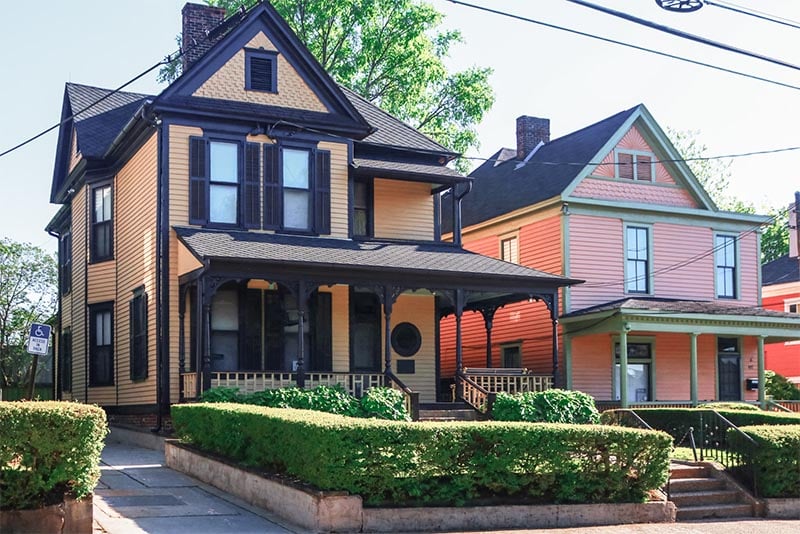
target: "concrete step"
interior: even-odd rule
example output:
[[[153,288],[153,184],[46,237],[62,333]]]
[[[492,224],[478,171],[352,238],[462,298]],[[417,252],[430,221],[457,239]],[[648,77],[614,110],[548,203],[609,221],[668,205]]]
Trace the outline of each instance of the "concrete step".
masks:
[[[711,505],[739,503],[740,496],[738,491],[730,490],[699,491],[681,492],[676,492],[671,489],[670,494],[670,500],[680,509],[687,507],[706,505]]]
[[[671,478],[669,484],[670,494],[685,492],[691,492],[717,490],[721,490],[726,488],[726,484],[724,480],[711,478],[681,478],[677,479]]]
[[[735,503],[737,504],[723,504],[679,507],[677,511],[677,520],[690,520],[710,518],[752,517],[753,513],[752,506],[749,504]]]
[[[672,464],[670,467],[670,479],[703,478],[710,476],[710,471],[708,466],[697,466],[677,464]]]

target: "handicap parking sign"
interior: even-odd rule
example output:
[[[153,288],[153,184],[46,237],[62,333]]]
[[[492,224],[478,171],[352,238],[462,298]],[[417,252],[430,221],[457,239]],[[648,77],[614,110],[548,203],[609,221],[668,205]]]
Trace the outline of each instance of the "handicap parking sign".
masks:
[[[47,355],[50,340],[51,328],[49,325],[44,324],[32,323],[30,330],[27,352],[32,354],[43,355]]]

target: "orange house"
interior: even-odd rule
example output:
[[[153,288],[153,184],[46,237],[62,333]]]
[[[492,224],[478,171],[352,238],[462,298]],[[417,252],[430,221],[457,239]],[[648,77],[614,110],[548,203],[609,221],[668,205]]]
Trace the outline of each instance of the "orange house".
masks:
[[[800,317],[760,307],[759,229],[766,217],[719,211],[644,105],[639,105],[552,141],[548,120],[524,116],[517,119],[517,148],[500,150],[470,174],[474,184],[458,205],[449,194],[443,200],[444,231],[448,233],[454,220],[463,224],[463,247],[513,263],[560,274],[586,283],[562,289],[557,325],[559,342],[552,344],[550,332],[556,325],[546,305],[534,298],[494,310],[490,318],[469,313],[462,320],[463,354],[459,365],[455,353],[456,323],[451,316],[442,320],[442,377],[458,376],[457,367],[509,367],[553,375],[557,385],[587,392],[605,406],[662,403],[694,404],[706,400],[763,400],[764,344],[800,339]]]
[[[212,386],[231,386],[248,392],[285,386],[340,385],[356,395],[375,385],[388,385],[403,391],[411,408],[436,399],[438,383],[438,313],[463,309],[465,300],[508,303],[534,295],[557,300],[557,290],[571,280],[479,255],[442,240],[435,216],[440,192],[471,180],[445,166],[457,155],[333,81],[267,1],[227,18],[221,8],[190,4],[183,8],[183,74],[158,95],[142,95],[70,83],[66,85],[50,201],[63,205],[47,229],[59,239],[60,284],[58,397],[103,405],[112,420],[160,426],[172,403],[193,399]]]

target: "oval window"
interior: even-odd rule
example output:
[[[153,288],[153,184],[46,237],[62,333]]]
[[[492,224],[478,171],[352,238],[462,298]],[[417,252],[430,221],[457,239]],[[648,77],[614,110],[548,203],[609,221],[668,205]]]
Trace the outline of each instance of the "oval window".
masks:
[[[407,322],[403,322],[394,327],[391,336],[391,344],[394,351],[400,356],[409,357],[417,353],[420,349],[422,340],[420,330],[414,325]]]

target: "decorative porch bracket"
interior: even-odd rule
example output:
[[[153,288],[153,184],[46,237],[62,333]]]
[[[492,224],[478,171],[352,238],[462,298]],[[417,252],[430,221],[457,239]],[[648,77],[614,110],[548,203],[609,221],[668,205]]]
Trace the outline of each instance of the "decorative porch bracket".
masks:
[[[392,372],[391,361],[391,318],[393,307],[399,296],[404,290],[402,287],[387,285],[385,286],[375,286],[375,291],[379,300],[383,307],[384,315],[384,361],[385,387],[391,386],[391,376]]]
[[[456,399],[463,399],[464,388],[463,384],[459,378],[463,371],[462,331],[462,319],[463,311],[466,306],[466,297],[463,289],[455,289],[450,292],[446,291],[442,291],[442,296],[449,301],[453,309],[456,321]]]
[[[537,296],[543,301],[550,312],[550,316],[552,324],[552,344],[553,386],[558,388],[560,384],[559,376],[558,357],[559,353],[558,338],[558,292]]]
[[[305,388],[305,322],[308,309],[308,304],[311,294],[318,288],[318,284],[310,284],[304,280],[290,282],[282,282],[296,297],[298,310],[298,353],[296,375],[296,383],[299,388]]]

